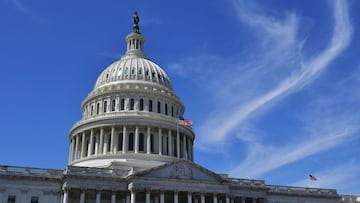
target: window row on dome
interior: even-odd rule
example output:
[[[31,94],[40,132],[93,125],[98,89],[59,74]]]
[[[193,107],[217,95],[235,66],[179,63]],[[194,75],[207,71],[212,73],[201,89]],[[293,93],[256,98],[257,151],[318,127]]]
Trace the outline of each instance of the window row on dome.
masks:
[[[159,82],[159,83],[169,87],[171,86],[170,81],[170,80],[159,71],[155,71],[154,69],[147,67],[141,68],[143,67],[136,67],[138,68],[133,67],[130,69],[129,67],[125,67],[124,69],[121,67],[116,70],[117,69],[113,68],[109,71],[106,73],[106,77],[103,77],[102,82],[103,83],[108,82],[119,79],[143,79],[147,81]]]
[[[85,106],[85,110],[83,113],[84,118],[88,118],[94,116],[113,112],[126,111],[142,111],[158,113],[177,118],[180,114],[180,108],[176,104],[166,101],[162,101],[157,99],[149,98],[143,99],[145,98],[131,97],[123,97],[120,96],[116,97],[110,97],[95,101],[92,102]]]

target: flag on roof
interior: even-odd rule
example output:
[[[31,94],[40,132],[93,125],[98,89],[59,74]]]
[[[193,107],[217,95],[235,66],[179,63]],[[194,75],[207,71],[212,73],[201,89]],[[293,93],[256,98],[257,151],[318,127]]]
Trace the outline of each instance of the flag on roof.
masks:
[[[310,174],[309,175],[309,179],[315,181],[318,179],[314,176]]]
[[[178,124],[180,125],[187,126],[192,126],[192,121],[188,119],[186,119],[182,116],[179,116]]]

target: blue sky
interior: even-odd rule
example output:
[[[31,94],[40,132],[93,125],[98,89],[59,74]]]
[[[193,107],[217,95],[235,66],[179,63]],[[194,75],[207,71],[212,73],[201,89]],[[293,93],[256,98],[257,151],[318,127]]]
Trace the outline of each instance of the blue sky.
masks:
[[[196,134],[195,159],[197,163],[215,172],[228,173],[233,177],[263,179],[269,184],[336,188],[340,194],[360,194],[360,42],[358,31],[360,2],[340,0],[334,1],[323,0],[315,1],[276,0],[250,1],[239,0],[159,1],[86,1],[0,0],[0,51],[1,121],[0,164],[50,168],[65,168],[68,157],[68,132],[72,125],[81,118],[80,104],[92,89],[98,75],[125,52],[125,36],[131,31],[133,11],[138,10],[141,19],[139,28],[146,38],[145,53],[168,73],[175,90],[187,107],[185,117],[193,120]],[[307,177],[310,172],[319,180],[309,182]]]

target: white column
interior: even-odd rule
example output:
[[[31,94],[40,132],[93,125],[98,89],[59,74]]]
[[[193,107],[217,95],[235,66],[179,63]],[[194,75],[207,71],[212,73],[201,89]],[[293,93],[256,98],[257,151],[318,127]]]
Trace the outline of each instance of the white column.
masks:
[[[128,140],[127,129],[125,125],[123,128],[123,144],[122,153],[126,153],[128,150]]]
[[[85,132],[82,132],[82,138],[81,153],[81,158],[85,157]]]
[[[187,152],[188,156],[187,160],[192,160],[191,155],[192,157],[191,152],[191,148],[190,137],[188,137],[187,140]]]
[[[169,130],[168,133],[168,153],[169,151],[168,155],[170,156],[173,156],[172,145],[172,137],[171,130]]]
[[[203,193],[201,193],[201,197],[200,200],[201,198],[201,203],[205,203],[205,194]]]
[[[176,191],[174,191],[174,203],[178,203],[178,192]]]
[[[226,203],[230,203],[230,198],[227,194],[226,197]]]
[[[96,138],[95,141],[95,150],[94,154],[97,155],[99,151],[99,134],[98,134],[94,137]]]
[[[218,202],[217,199],[217,194],[213,194],[213,203],[217,203]]]
[[[193,146],[193,140],[190,140],[190,147],[191,157],[191,161],[194,161],[194,157]]]
[[[68,203],[69,201],[68,202],[69,197],[69,193],[68,189],[66,189],[64,190],[63,199],[63,203]]]
[[[177,158],[180,158],[180,134],[178,129],[177,131],[177,144],[176,142],[177,146]]]
[[[116,154],[118,151],[119,145],[118,147],[119,140],[118,142],[119,138],[119,132],[115,132],[117,131],[115,129],[114,139],[114,143],[113,154]]]
[[[100,132],[100,138],[99,142],[100,140],[99,147],[99,154],[102,154],[103,153],[103,149],[104,135],[104,129],[105,128],[101,127]]]
[[[70,148],[69,153],[69,155],[68,162],[71,163],[73,159],[74,145],[75,140],[74,137],[71,137],[70,142],[69,150]]]
[[[131,199],[130,203],[136,203],[136,192],[132,190],[131,191],[131,198],[129,199]]]
[[[138,153],[139,147],[139,128],[137,125],[135,128],[135,141],[134,146],[135,144],[134,149],[135,147],[134,152],[137,153]]]
[[[146,203],[150,203],[150,191],[148,190],[146,190]]]
[[[150,154],[151,152],[151,128],[149,127],[147,127],[147,154]]]
[[[185,160],[187,156],[186,153],[186,136],[184,133],[183,138],[183,151],[182,149],[183,153],[183,157]]]
[[[85,203],[85,191],[83,190],[81,190],[80,199],[80,203]]]
[[[111,131],[111,138],[110,149],[110,153],[113,154],[114,152],[114,148],[115,134],[115,128],[116,127],[112,126]]]
[[[189,192],[187,194],[188,199],[187,197],[188,201],[186,202],[191,203],[192,203],[192,194],[193,193]]]
[[[103,154],[106,154],[108,150],[108,143],[109,139],[107,138],[109,138],[109,134],[107,133],[105,133],[104,136],[103,152]]]
[[[79,145],[80,139],[79,133],[78,135],[77,133],[76,138],[75,153],[75,160],[79,159],[80,158],[79,154],[80,155]]]
[[[88,147],[88,155],[87,155],[88,157],[92,155],[93,153],[94,138],[94,131],[95,130],[91,129],[90,136],[90,141]]]
[[[159,147],[158,145],[159,149],[159,155],[162,155],[162,130],[160,127],[158,130],[158,143]]]
[[[112,191],[111,199],[111,203],[116,203],[116,192],[114,191]]]
[[[160,191],[160,203],[165,203],[164,200],[164,191]]]
[[[101,191],[96,191],[96,203],[100,203],[101,199]]]

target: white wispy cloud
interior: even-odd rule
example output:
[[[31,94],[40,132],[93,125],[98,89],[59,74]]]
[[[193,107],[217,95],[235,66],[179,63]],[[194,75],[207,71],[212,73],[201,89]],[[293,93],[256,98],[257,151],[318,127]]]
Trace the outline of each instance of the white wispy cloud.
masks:
[[[302,67],[298,70],[293,72],[290,76],[286,77],[272,89],[261,94],[246,103],[231,109],[227,111],[225,110],[224,116],[211,117],[204,126],[201,126],[200,133],[206,135],[206,139],[200,140],[206,144],[218,143],[226,140],[239,125],[260,109],[265,107],[275,101],[279,100],[290,93],[298,90],[316,79],[319,74],[327,68],[330,62],[340,55],[342,51],[346,48],[351,40],[352,28],[349,19],[346,2],[344,1],[335,1],[334,10],[334,15],[335,23],[332,38],[327,48],[316,56],[308,61],[299,61],[298,67]],[[296,20],[284,20],[284,22],[292,22],[290,23],[280,23],[274,20],[266,20],[270,18],[264,16],[260,17],[256,14],[241,10],[244,7],[238,8],[238,13],[241,13],[240,17],[246,21],[251,24],[256,23],[256,25],[264,25],[265,29],[271,37],[276,39],[280,42],[282,37],[286,35],[292,35],[292,37],[287,37],[292,40],[285,40],[285,44],[281,45],[281,50],[287,47],[289,50],[293,50],[296,26]],[[297,19],[293,15],[289,15],[291,19]],[[300,46],[301,42],[300,42],[294,47]],[[258,19],[255,22],[251,19]],[[242,18],[244,15],[249,17]],[[270,28],[274,26],[274,30]]]
[[[324,132],[324,134],[315,134],[302,141],[293,141],[285,146],[269,146],[258,143],[252,143],[248,150],[248,154],[245,160],[243,160],[241,164],[236,167],[229,172],[232,175],[241,174],[245,177],[252,178],[258,177],[270,171],[280,167],[294,162],[307,157],[327,150],[350,141],[354,138],[354,133],[358,129],[349,125],[348,128],[343,129],[343,126],[339,126],[340,128],[336,131]]]
[[[192,64],[192,74],[211,79],[207,84],[214,94],[213,96],[219,105],[215,105],[203,123],[196,127],[197,137],[197,149],[214,152],[223,152],[227,150],[224,146],[229,140],[239,139],[247,145],[247,154],[243,161],[229,171],[230,175],[241,174],[245,177],[256,178],[275,169],[341,145],[353,139],[358,129],[352,120],[359,121],[360,118],[345,114],[342,119],[337,119],[338,111],[327,114],[319,114],[315,116],[319,121],[315,121],[309,117],[308,121],[320,124],[316,127],[304,122],[304,124],[308,131],[297,133],[302,139],[294,141],[290,136],[281,147],[271,143],[263,144],[255,129],[247,128],[252,118],[277,104],[281,100],[298,91],[318,78],[319,75],[327,69],[333,60],[340,56],[343,51],[348,47],[352,37],[352,27],[349,17],[348,7],[346,1],[334,1],[333,9],[334,27],[328,45],[308,59],[303,59],[304,52],[303,47],[307,45],[305,40],[301,39],[297,36],[300,18],[293,12],[285,12],[282,18],[266,15],[264,11],[255,13],[249,3],[238,0],[234,4],[240,21],[250,27],[261,36],[260,49],[255,51],[259,57],[245,56],[243,61],[239,61],[237,57],[231,58],[224,58],[211,55],[205,55],[198,57],[190,57],[174,65],[172,70],[181,75],[187,75],[187,70],[180,64]],[[225,69],[230,66],[232,74],[228,74],[229,70],[221,72],[217,71]],[[206,68],[211,63],[212,69]],[[193,74],[198,72],[202,74]]]
[[[257,178],[262,176],[273,170],[292,163],[302,160],[306,158],[337,147],[346,146],[360,138],[359,132],[360,114],[359,104],[360,100],[360,79],[357,77],[359,70],[355,70],[351,76],[336,81],[332,81],[327,84],[323,83],[322,88],[326,88],[327,91],[323,92],[316,91],[316,95],[309,98],[310,100],[306,106],[306,110],[297,116],[299,117],[303,126],[301,130],[297,132],[293,132],[294,136],[287,136],[285,144],[264,143],[260,140],[249,139],[240,134],[239,138],[248,143],[248,148],[247,157],[236,167],[229,172],[233,175],[238,174],[251,178]],[[347,154],[345,158],[338,154],[328,156],[336,156],[342,163],[353,159],[357,159],[357,151],[352,149],[351,152],[356,154]],[[340,186],[335,186],[335,176],[333,185],[323,182],[324,186],[333,186],[330,188],[340,188]],[[340,175],[336,177],[345,178]],[[331,165],[327,167],[333,168]]]

